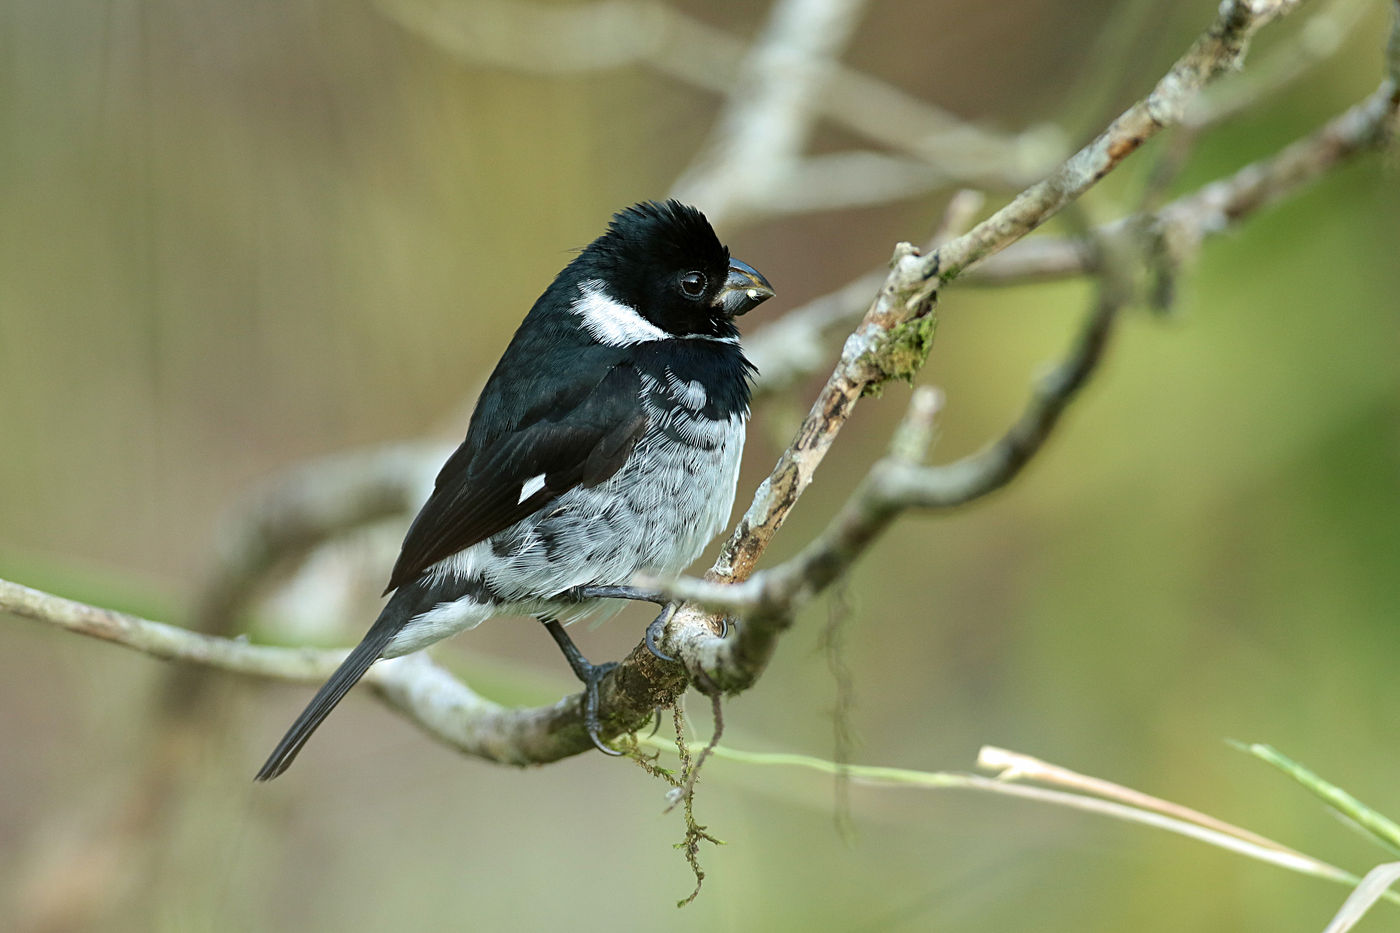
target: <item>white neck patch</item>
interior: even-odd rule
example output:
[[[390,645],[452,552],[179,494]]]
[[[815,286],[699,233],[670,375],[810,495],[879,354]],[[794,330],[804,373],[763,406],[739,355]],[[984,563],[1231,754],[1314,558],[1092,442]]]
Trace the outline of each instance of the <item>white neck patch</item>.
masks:
[[[581,296],[571,304],[571,311],[582,319],[582,324],[591,336],[601,344],[618,347],[672,338],[675,336],[649,322],[635,309],[609,296],[602,281],[595,279],[584,282],[580,287]]]

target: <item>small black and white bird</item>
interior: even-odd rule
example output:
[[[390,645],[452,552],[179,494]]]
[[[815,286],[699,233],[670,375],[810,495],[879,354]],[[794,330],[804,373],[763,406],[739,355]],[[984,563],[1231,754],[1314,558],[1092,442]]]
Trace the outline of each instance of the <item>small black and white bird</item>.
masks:
[[[441,469],[432,493],[409,529],[385,591],[394,593],[365,637],[314,697],[258,772],[257,780],[270,780],[286,770],[319,724],[377,659],[406,655],[502,613],[534,616],[545,623],[587,689],[586,717],[590,736],[598,747],[597,684],[610,665],[589,665],[561,627],[608,605],[590,593],[624,589],[637,572],[676,573],[692,562],[727,522],[735,495],[754,369],[742,352],[734,320],[774,294],[764,276],[729,254],[700,210],[674,201],[640,203],[615,214],[607,230],[564,268],[527,314],[481,393],[464,441]]]

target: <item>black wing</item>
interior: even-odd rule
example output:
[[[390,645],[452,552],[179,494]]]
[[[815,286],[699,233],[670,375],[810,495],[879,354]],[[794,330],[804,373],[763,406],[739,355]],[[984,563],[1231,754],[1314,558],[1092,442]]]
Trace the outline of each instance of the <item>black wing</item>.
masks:
[[[543,508],[572,487],[597,485],[612,476],[627,459],[648,423],[639,406],[640,376],[631,365],[623,362],[609,369],[603,379],[592,386],[581,382],[573,393],[560,391],[549,405],[524,413],[517,424],[490,432],[494,435],[483,444],[475,444],[472,432],[444,466],[437,479],[435,489],[409,529],[385,593],[416,579],[431,565],[485,539]],[[522,497],[527,481],[543,476],[543,486]]]

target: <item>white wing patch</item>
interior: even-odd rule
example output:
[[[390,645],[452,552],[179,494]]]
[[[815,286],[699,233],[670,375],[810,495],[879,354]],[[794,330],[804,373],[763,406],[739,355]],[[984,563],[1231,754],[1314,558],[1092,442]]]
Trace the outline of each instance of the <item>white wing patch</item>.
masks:
[[[572,303],[571,310],[582,319],[583,326],[594,339],[605,345],[619,347],[672,338],[673,336],[645,319],[637,310],[609,296],[602,281],[594,279],[583,283],[580,287],[581,297]]]
[[[540,474],[525,481],[521,488],[517,504],[522,503],[533,495],[545,486],[546,474]]]

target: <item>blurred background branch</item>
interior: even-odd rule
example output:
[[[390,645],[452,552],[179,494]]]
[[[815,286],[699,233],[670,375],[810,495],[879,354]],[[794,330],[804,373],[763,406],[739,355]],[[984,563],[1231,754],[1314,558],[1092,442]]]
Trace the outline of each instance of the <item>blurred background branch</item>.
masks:
[[[778,0],[765,28],[751,44],[665,4],[608,0],[565,7],[527,2],[458,3],[453,0],[378,0],[381,10],[405,28],[471,63],[554,74],[645,65],[673,78],[723,95],[728,102],[708,143],[672,189],[673,196],[705,206],[711,220],[728,225],[757,221],[765,215],[822,209],[815,196],[844,197],[848,205],[909,196],[942,185],[973,183],[1019,187],[1047,169],[1063,153],[1060,133],[1047,124],[1013,136],[982,129],[930,103],[839,63],[840,56],[858,21],[866,0]],[[914,161],[877,163],[908,176],[905,185],[864,172],[841,171],[844,187],[824,191],[802,190],[796,202],[777,197],[771,185],[793,194],[795,177],[809,173],[800,158],[817,115]]]

